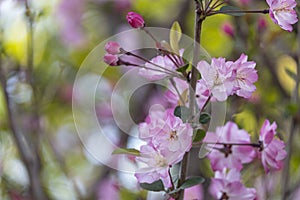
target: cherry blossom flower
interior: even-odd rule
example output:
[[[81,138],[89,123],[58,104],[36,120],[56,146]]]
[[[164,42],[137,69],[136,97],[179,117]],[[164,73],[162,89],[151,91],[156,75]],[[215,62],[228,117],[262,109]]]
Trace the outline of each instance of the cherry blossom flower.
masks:
[[[165,116],[164,110],[159,110],[159,109],[157,110],[151,110],[148,116],[146,117],[145,122],[139,124],[139,138],[149,143],[151,143],[153,136],[157,135],[163,128],[163,127],[165,123],[164,118],[164,114]]]
[[[176,67],[174,63],[166,56],[156,56],[149,61],[152,63],[146,63],[144,68],[139,69],[139,75],[140,75],[148,79],[153,81],[155,80],[159,80],[170,76],[170,71],[176,73]]]
[[[126,17],[127,20],[130,25],[134,28],[142,28],[146,25],[145,24],[143,17],[140,14],[133,12],[129,12]]]
[[[252,94],[256,89],[256,87],[252,84],[258,80],[258,78],[257,71],[254,69],[256,65],[256,63],[252,61],[247,61],[248,57],[247,55],[243,54],[242,54],[239,59],[234,62],[231,66],[232,69],[235,76],[234,78],[235,82],[234,81],[235,92],[237,95],[246,98],[250,98]]]
[[[105,51],[110,54],[115,55],[121,53],[120,46],[117,42],[111,41],[110,41],[106,43],[105,47]]]
[[[287,154],[285,150],[284,151],[285,146],[284,142],[273,137],[276,135],[276,131],[277,125],[274,121],[271,125],[269,121],[270,120],[265,120],[265,121],[260,131],[260,135],[259,140],[261,144],[260,152],[261,160],[264,168],[267,173],[271,170],[280,170],[283,166],[283,160],[286,156]]]
[[[153,136],[152,141],[153,145],[157,148],[169,155],[173,155],[177,156],[178,163],[183,158],[184,154],[190,150],[192,145],[192,140],[193,130],[190,125],[191,124],[184,124],[180,118],[175,116],[174,115],[172,110],[168,111],[167,111],[164,117],[165,123],[162,130],[156,135]]]
[[[234,169],[229,170],[228,173],[226,168],[225,168],[221,170],[223,171],[216,171],[215,173],[215,177],[211,179],[211,184],[209,188],[209,190],[213,197],[219,200],[252,200],[256,199],[256,192],[254,188],[246,188],[241,182],[240,174],[238,170]]]
[[[227,98],[232,92],[233,86],[233,82],[229,80],[232,75],[232,71],[229,70],[230,66],[232,62],[225,62],[225,58],[213,58],[210,66],[206,61],[200,61],[197,66],[197,69],[200,71],[202,79],[203,79],[206,86],[215,98],[219,101],[225,101]]]
[[[176,161],[179,162],[184,156],[185,152],[189,151],[192,145],[192,140],[193,130],[189,124],[184,124],[181,119],[173,115],[173,110],[170,109],[164,112],[160,111],[155,111],[150,113],[149,117],[146,122],[140,124],[139,127],[140,138],[145,140],[155,148],[161,151],[166,155],[171,156],[175,156],[177,157]]]
[[[271,18],[274,23],[279,25],[281,28],[290,32],[293,30],[292,24],[295,24],[298,20],[296,12],[294,9],[295,8],[297,4],[295,0],[266,0],[268,5],[269,5],[270,9],[269,13]]]
[[[160,179],[164,184],[165,187],[168,188],[172,186],[171,181],[169,174],[169,170],[171,165],[175,164],[177,159],[176,156],[167,156],[153,147],[149,145],[143,145],[140,149],[140,156],[135,159],[147,165],[146,166],[137,170],[135,174],[135,176],[140,183],[152,183]]]
[[[117,66],[118,64],[119,59],[117,55],[113,55],[108,53],[103,57],[104,62],[111,66]]]
[[[243,168],[242,164],[251,162],[255,156],[255,152],[252,146],[244,145],[232,145],[232,143],[245,144],[250,144],[250,137],[248,133],[244,130],[238,128],[236,124],[232,122],[227,122],[224,126],[216,128],[216,132],[207,132],[207,133],[203,141],[211,144],[212,143],[219,143],[212,146],[213,147],[208,155],[209,160],[210,158],[212,168],[214,171],[221,170],[225,167],[232,169],[233,168],[240,170]],[[207,149],[210,149],[212,145],[208,145]],[[226,144],[219,144],[224,143]]]

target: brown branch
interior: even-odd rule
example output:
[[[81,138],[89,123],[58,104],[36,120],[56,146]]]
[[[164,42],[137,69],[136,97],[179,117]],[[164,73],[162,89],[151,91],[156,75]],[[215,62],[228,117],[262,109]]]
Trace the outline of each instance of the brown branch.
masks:
[[[194,40],[194,47],[193,54],[194,52],[193,61],[189,91],[189,106],[191,113],[193,117],[195,113],[195,93],[196,85],[198,77],[197,78],[198,73],[196,67],[196,65],[198,61],[198,57],[200,50],[201,30],[203,21],[205,18],[203,15],[200,4],[198,0],[195,0],[196,7],[195,12],[195,19]],[[181,166],[179,178],[179,183],[178,181],[179,186],[185,182],[186,178],[188,169],[189,157],[189,152],[185,153],[185,154],[181,163]],[[179,200],[183,200],[184,194],[184,190],[179,191]]]

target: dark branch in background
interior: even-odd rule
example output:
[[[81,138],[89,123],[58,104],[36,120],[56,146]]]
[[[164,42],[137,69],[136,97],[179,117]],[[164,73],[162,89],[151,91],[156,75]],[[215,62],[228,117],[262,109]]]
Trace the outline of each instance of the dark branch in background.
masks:
[[[290,167],[291,159],[293,151],[293,142],[295,134],[297,129],[298,123],[297,116],[299,113],[299,107],[297,113],[296,111],[296,115],[292,116],[291,119],[290,126],[290,130],[287,145],[287,157],[285,160],[282,176],[283,180],[282,195],[282,199],[287,199],[290,189]],[[298,21],[297,26],[297,31],[298,29],[297,36],[297,66],[295,83],[295,87],[292,94],[291,99],[291,103],[296,104],[294,105],[299,105],[299,94],[300,74],[300,34],[299,32],[300,28],[300,24]],[[299,15],[299,9],[297,9],[298,17]]]
[[[186,30],[188,30],[187,18],[188,16],[191,4],[192,1],[190,0],[184,0],[180,5],[180,9],[179,13],[176,18],[175,21],[178,21],[182,28],[182,32],[186,32]]]

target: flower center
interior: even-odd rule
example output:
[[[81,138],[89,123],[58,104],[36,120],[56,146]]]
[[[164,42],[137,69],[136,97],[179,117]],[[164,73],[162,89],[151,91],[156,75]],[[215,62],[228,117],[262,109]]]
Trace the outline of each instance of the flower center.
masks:
[[[219,150],[225,154],[225,158],[227,158],[231,153],[232,155],[232,145],[226,144],[224,144],[224,148],[223,148]]]
[[[225,193],[227,192],[223,192],[223,193],[220,199],[218,200],[229,200],[229,196]]]
[[[156,166],[159,167],[163,167],[167,166],[167,162],[166,161],[162,156],[157,154],[155,157]]]
[[[171,130],[169,139],[172,140],[177,140],[178,139],[177,132],[176,131],[172,131]]]

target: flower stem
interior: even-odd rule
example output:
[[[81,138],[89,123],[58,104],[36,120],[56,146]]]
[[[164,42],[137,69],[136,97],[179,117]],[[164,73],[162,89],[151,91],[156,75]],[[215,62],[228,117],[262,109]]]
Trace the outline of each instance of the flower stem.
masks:
[[[198,59],[200,48],[201,31],[203,20],[206,18],[202,16],[202,9],[200,4],[198,0],[195,0],[196,7],[195,12],[196,10],[195,17],[195,22],[194,37],[193,64],[191,74],[191,78],[189,90],[189,107],[191,111],[191,116],[193,116],[195,112],[195,92],[197,80],[197,71],[196,66]],[[181,167],[179,177],[179,183],[178,181],[179,186],[183,184],[186,179],[188,168],[189,156],[189,152],[185,153],[185,154],[181,163]],[[184,194],[184,190],[179,191],[179,200],[183,200]]]
[[[269,12],[269,10],[267,9],[263,10],[221,10],[211,11],[211,12],[207,14],[207,16],[211,16],[217,14],[268,14]]]

